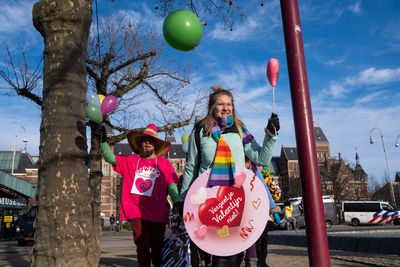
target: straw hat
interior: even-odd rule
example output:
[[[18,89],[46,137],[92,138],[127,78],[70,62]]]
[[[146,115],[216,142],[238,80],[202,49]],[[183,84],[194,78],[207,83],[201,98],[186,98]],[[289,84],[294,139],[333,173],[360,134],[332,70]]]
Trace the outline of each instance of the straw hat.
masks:
[[[170,149],[171,145],[169,142],[158,138],[158,131],[156,125],[153,124],[149,124],[145,129],[143,132],[139,131],[135,131],[133,130],[128,133],[127,138],[130,146],[134,153],[139,154],[143,153],[142,152],[141,143],[143,137],[148,136],[152,137],[156,140],[155,149],[154,153],[155,151],[156,156],[162,156],[166,154]]]

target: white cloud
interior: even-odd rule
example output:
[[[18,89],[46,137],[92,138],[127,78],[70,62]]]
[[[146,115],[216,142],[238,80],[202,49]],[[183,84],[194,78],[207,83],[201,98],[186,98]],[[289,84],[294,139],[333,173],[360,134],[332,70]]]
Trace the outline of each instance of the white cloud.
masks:
[[[324,64],[328,65],[335,65],[343,63],[346,59],[346,57],[342,57],[338,58],[329,60]]]
[[[333,97],[331,98],[336,99],[342,98],[345,94],[349,93],[349,89],[343,87],[342,83],[341,83],[337,81],[331,81],[328,88],[324,88],[318,95],[313,97],[313,103],[316,103],[320,101],[329,97]]]
[[[352,5],[349,6],[348,10],[354,13],[355,14],[361,14],[362,10],[361,9],[361,1],[358,1]]]
[[[336,82],[331,82],[329,88],[329,93],[332,97],[336,99],[336,98],[340,98],[346,90],[342,85]]]
[[[357,86],[367,84],[371,85],[374,84],[381,84],[393,82],[400,81],[400,66],[399,68],[391,69],[385,68],[387,69],[377,69],[373,67],[371,67],[360,72],[358,75],[354,76],[350,76],[345,79],[345,82],[349,85]]]
[[[333,0],[317,1],[309,0],[305,0],[303,1],[299,1],[300,9],[300,15],[302,21],[317,21],[321,24],[329,24],[337,22],[341,17],[343,13],[343,8],[338,8],[338,2]]]
[[[378,96],[382,95],[384,93],[380,92],[377,92],[373,93],[358,99],[355,102],[355,104],[358,105],[370,102],[378,98]]]
[[[34,2],[32,1],[4,1],[2,4],[2,11],[0,14],[0,33],[12,33],[20,31],[35,31],[32,21],[32,9]]]
[[[321,101],[330,97],[334,99],[338,99],[342,98],[358,89],[357,87],[366,85],[370,88],[375,85],[380,85],[400,81],[400,68],[388,69],[377,69],[373,67],[361,71],[357,74],[352,76],[348,76],[341,80],[334,80],[329,82],[329,87],[322,90],[322,91],[312,98],[313,104]],[[354,100],[354,104],[362,104],[376,100],[378,96],[379,96],[384,94],[378,93],[371,94],[373,95],[364,96]]]
[[[12,150],[15,142],[17,151],[24,148],[24,144],[21,140],[25,138],[28,140],[27,145],[27,151],[32,155],[38,155],[39,151],[39,141],[40,131],[39,133],[41,111],[39,106],[19,96],[14,97],[6,96],[0,96],[0,120],[2,124],[2,129],[0,132],[0,150]],[[25,137],[25,132],[21,126],[25,127],[26,133]],[[18,137],[14,138],[17,132]]]
[[[259,24],[253,19],[250,18],[243,24],[236,26],[234,30],[230,31],[230,30],[225,28],[224,24],[220,23],[217,23],[215,27],[210,33],[210,37],[213,39],[219,40],[234,41],[242,41],[248,39],[252,36],[254,32],[259,26]]]

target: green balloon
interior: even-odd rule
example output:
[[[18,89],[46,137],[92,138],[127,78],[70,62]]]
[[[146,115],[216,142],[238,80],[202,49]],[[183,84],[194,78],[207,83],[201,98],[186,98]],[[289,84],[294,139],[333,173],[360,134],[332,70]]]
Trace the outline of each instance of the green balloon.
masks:
[[[93,105],[88,105],[86,109],[86,114],[89,119],[97,123],[101,123],[103,120],[102,114],[100,108],[98,106],[91,104]]]
[[[169,14],[165,20],[163,26],[163,34],[166,41],[170,46],[178,50],[183,51],[188,51],[193,49],[199,44],[202,37],[202,24],[198,17],[195,14],[188,10],[180,9],[181,10],[176,10]]]
[[[185,134],[184,135],[183,134],[181,138],[182,144],[183,144],[189,141],[189,134]]]

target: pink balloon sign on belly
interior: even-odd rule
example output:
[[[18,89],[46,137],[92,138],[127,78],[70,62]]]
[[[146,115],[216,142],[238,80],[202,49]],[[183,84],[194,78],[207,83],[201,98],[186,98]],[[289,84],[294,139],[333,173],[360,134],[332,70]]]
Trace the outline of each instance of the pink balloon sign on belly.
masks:
[[[236,166],[235,185],[231,186],[215,186],[210,188],[206,187],[210,173],[210,169],[199,176],[191,186],[188,191],[184,204],[183,217],[186,229],[192,241],[201,249],[211,254],[221,256],[227,256],[236,254],[245,250],[255,243],[262,233],[269,217],[269,202],[266,189],[261,181],[252,171],[240,166]]]

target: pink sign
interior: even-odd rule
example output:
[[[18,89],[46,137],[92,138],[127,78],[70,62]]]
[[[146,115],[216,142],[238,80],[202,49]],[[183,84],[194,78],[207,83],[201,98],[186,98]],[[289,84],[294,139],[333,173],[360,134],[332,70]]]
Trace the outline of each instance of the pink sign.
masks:
[[[259,178],[251,171],[243,167],[237,166],[235,179],[236,184],[232,186],[215,186],[210,188],[206,187],[211,169],[208,170],[199,176],[191,186],[188,191],[184,204],[183,217],[186,229],[192,241],[201,249],[211,254],[221,256],[227,256],[236,254],[245,250],[255,243],[261,235],[269,218],[269,202],[267,192],[265,187]]]

